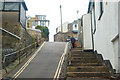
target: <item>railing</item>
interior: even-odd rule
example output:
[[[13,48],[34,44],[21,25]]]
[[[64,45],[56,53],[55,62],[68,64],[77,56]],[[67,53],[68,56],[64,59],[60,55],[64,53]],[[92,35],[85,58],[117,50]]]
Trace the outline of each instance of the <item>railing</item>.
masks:
[[[69,41],[69,49],[68,60],[69,66],[71,63],[71,41]]]
[[[18,39],[22,39],[20,37],[6,30],[1,27],[0,26],[0,30],[1,30],[17,38]]]
[[[15,52],[8,54],[4,55],[3,58],[3,62],[2,60],[3,66],[3,70],[4,68],[7,74],[8,72],[6,67],[10,64],[18,59],[18,63],[16,64],[20,64],[21,63],[21,59],[24,57],[26,57],[27,59],[28,55],[29,55],[36,49],[37,45],[37,44],[42,43],[42,41],[40,42],[36,43],[38,42],[36,42],[27,46],[27,47],[21,49]]]

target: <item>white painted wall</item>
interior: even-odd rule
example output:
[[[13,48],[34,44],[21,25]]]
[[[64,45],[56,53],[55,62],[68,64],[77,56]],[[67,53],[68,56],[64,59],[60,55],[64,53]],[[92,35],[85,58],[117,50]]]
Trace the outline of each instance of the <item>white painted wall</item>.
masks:
[[[68,32],[68,24],[70,23],[66,22],[63,24],[62,25],[62,32],[64,33]],[[60,32],[61,32],[61,26],[56,27],[58,28],[57,33]]]
[[[119,67],[118,71],[120,72],[120,39],[118,39],[118,69]],[[120,36],[120,22],[118,22],[118,30]],[[118,13],[120,13],[120,2],[119,0],[118,9]],[[118,21],[120,21],[120,15],[118,15]]]
[[[114,55],[115,63],[115,69],[118,71],[116,72],[120,72],[120,69],[118,65],[119,60],[118,59],[118,43],[119,39],[117,38],[113,43],[113,47],[114,53],[115,57]]]
[[[116,2],[107,2],[107,5],[105,1],[104,3],[104,11],[102,16],[100,20],[98,20],[99,16],[100,16],[99,11],[100,9],[99,4],[97,1],[95,5],[96,21],[97,23],[96,32],[94,36],[95,45],[95,49],[99,52],[98,53],[102,54],[104,59],[106,60],[106,59],[110,60],[110,61],[112,64],[113,68],[117,70],[118,73],[118,39],[116,39],[113,43],[112,40],[116,37],[114,36],[118,35],[118,3]]]
[[[68,31],[68,22],[67,22],[62,25],[63,29],[63,33],[69,32]]]
[[[77,23],[73,23],[73,30],[78,31],[78,24]],[[76,27],[75,28],[75,26],[76,26]]]
[[[92,49],[92,43],[91,30],[91,21],[90,14],[85,14],[87,15],[83,15],[83,49],[85,50]]]
[[[61,32],[61,26],[58,26],[57,29],[58,29],[56,33]]]

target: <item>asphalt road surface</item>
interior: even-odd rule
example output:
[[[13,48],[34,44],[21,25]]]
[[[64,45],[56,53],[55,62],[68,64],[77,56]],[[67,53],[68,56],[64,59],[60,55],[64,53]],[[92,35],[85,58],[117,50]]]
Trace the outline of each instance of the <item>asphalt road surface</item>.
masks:
[[[65,42],[45,42],[45,43],[41,49],[29,64],[17,78],[53,78],[55,74],[56,70],[58,66],[58,64],[60,60],[61,55],[65,52],[64,51],[66,44]]]

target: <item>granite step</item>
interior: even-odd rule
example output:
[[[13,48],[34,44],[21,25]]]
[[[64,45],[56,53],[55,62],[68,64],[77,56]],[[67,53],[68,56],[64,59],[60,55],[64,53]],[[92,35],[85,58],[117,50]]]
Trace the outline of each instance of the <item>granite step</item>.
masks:
[[[69,65],[67,66],[79,66],[77,67],[82,66],[102,66],[106,64],[103,63],[72,63]]]
[[[103,63],[105,61],[94,59],[96,60],[88,60],[83,59],[79,60],[71,60],[71,63]]]
[[[106,78],[94,77],[89,78],[85,77],[87,78],[81,77],[67,77],[67,79],[65,80],[111,80],[108,78]]]
[[[77,61],[84,60],[93,61],[100,60],[98,58],[92,57],[72,57],[71,60],[72,61],[76,60]]]
[[[111,77],[112,76],[110,72],[67,72],[67,77],[105,77],[103,78]]]
[[[71,66],[73,67],[69,66],[67,68],[67,72],[110,72],[109,67],[105,66],[78,66],[80,67],[76,66],[77,67]]]
[[[71,57],[88,57],[97,58],[96,55],[90,54],[89,55],[83,54],[71,54]]]

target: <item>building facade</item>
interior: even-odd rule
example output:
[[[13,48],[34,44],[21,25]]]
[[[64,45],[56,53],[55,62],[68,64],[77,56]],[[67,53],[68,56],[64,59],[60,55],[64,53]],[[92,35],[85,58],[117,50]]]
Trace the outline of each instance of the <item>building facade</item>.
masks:
[[[63,32],[61,32],[61,26],[60,26],[56,28],[56,34],[54,35],[54,41],[58,41],[58,42],[65,42],[67,39],[70,39],[71,36],[73,36],[76,39],[76,43],[77,43],[78,47],[81,47],[81,41],[82,41],[82,33],[81,33],[81,18],[78,20],[78,24],[77,24],[77,20],[71,23],[68,24],[68,23],[65,23],[65,24],[64,23],[62,27],[65,27],[63,28]],[[79,42],[78,42],[78,32],[79,32]],[[78,31],[78,28],[79,28],[79,31]],[[78,25],[78,24],[80,24]],[[78,27],[79,26],[79,27]]]
[[[25,0],[6,0],[2,2],[2,26],[0,26],[0,30],[2,31],[2,51],[3,55],[9,53],[13,51],[15,51],[19,48],[22,48],[31,44],[32,42],[32,37],[27,33],[26,28],[26,11],[28,10],[26,5],[24,1]]]
[[[87,39],[87,40],[83,40],[84,48],[85,49],[90,49],[88,48],[95,50],[99,51],[97,52],[101,54],[102,54],[104,59],[106,60],[110,60],[111,63],[114,69],[116,69],[116,72],[119,73],[120,73],[120,53],[118,52],[119,42],[119,36],[118,29],[119,27],[118,22],[119,18],[118,20],[119,13],[118,13],[120,10],[120,6],[119,2],[114,2],[106,1],[102,0],[101,2],[95,1],[94,0],[89,3],[88,13],[89,14],[83,15],[83,39]],[[86,42],[91,44],[89,44],[87,45]],[[87,41],[88,39],[90,41]]]
[[[34,17],[28,17],[27,22],[27,27],[30,28],[35,28],[37,26],[49,27],[49,22],[51,21],[47,20],[46,19],[46,15],[37,15]]]
[[[69,23],[68,22],[65,22],[64,24],[62,24],[62,29],[61,29],[61,26],[59,26],[56,28],[56,33],[59,33],[59,32],[65,33],[68,32],[68,25]],[[61,31],[62,30],[62,31]]]

